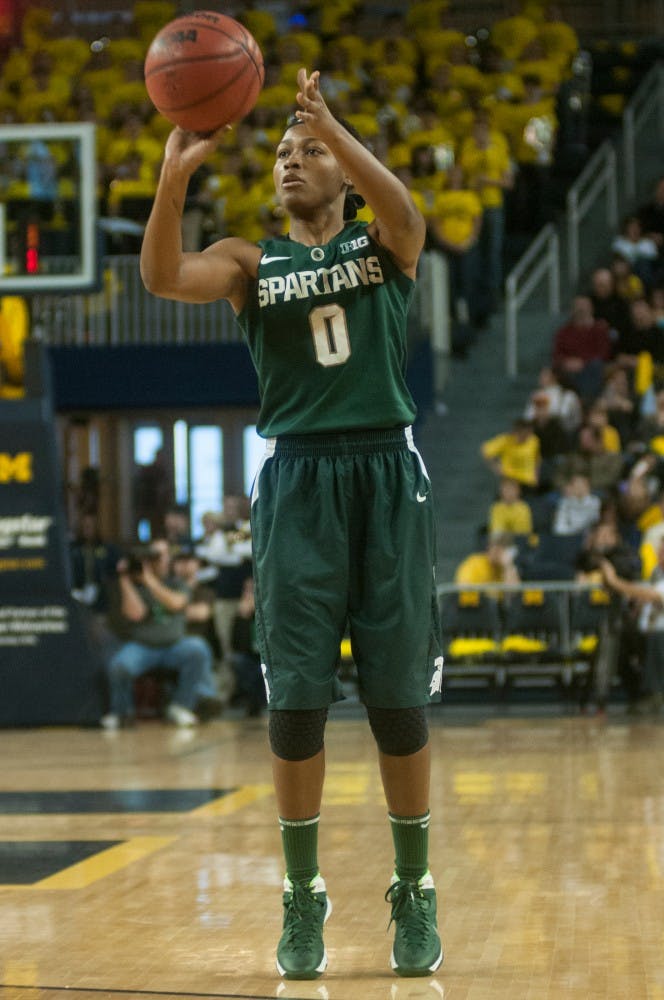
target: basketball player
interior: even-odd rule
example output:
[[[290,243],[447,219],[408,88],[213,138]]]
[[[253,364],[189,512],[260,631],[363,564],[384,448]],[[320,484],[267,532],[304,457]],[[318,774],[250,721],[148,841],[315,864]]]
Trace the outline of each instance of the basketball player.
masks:
[[[324,732],[329,705],[341,696],[336,672],[340,642],[348,623],[363,702],[377,746],[396,857],[395,871],[386,894],[396,929],[391,964],[401,976],[429,976],[442,962],[433,879],[428,868],[430,754],[425,706],[441,694],[443,664],[438,640],[433,558],[434,536],[431,486],[410,429],[416,410],[404,380],[407,315],[426,227],[406,188],[331,114],[319,90],[319,74],[299,70],[297,108],[278,146],[273,174],[278,196],[290,219],[290,235],[253,244],[241,238],[229,237],[198,253],[182,252],[181,217],[189,177],[216,145],[220,133],[207,139],[175,128],[167,140],[161,175],[142,250],[141,269],[148,290],[163,297],[199,303],[225,297],[231,304],[248,341],[262,393],[258,429],[268,442],[252,494],[252,529],[258,633],[268,701],[273,774],[286,866],[283,933],[277,949],[277,971],[287,979],[314,979],[327,967],[322,928],[331,908],[318,864],[317,839],[324,775]],[[358,194],[376,215],[369,225],[354,222]]]

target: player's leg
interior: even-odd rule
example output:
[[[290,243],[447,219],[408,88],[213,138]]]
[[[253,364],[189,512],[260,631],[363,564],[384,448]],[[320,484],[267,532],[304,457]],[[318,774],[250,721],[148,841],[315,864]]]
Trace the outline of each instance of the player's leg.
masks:
[[[388,808],[390,825],[395,854],[395,867],[385,898],[391,903],[391,922],[395,922],[395,935],[391,959],[392,968],[400,976],[422,976],[432,974],[442,962],[443,953],[437,926],[437,901],[433,879],[429,867],[429,825],[430,753],[425,708],[384,709],[368,707],[369,720],[378,747],[380,770]]]
[[[283,932],[277,949],[277,969],[287,979],[312,979],[323,973],[327,963],[322,928],[331,908],[318,866],[318,826],[325,767],[324,740],[327,706],[340,695],[335,671],[345,616],[345,566],[336,567],[336,553],[348,550],[341,541],[333,510],[321,509],[334,494],[325,481],[333,465],[309,456],[290,456],[278,453],[262,467],[258,482],[258,496],[252,507],[252,537],[254,553],[257,630],[267,691],[273,772],[286,870],[283,898],[284,912]],[[313,508],[311,496],[321,497],[321,504]]]
[[[434,575],[434,532],[430,484],[418,455],[406,449],[397,454],[386,454],[379,472],[374,461],[370,471],[372,482],[364,505],[369,507],[369,520],[365,526],[366,547],[357,560],[362,572],[356,591],[363,596],[350,618],[351,639],[358,668],[361,695],[367,707],[371,727],[376,742],[395,852],[395,869],[387,896],[392,905],[392,918],[396,927],[391,963],[397,973],[406,976],[428,975],[440,965],[443,955],[437,928],[436,896],[428,862],[430,760],[425,703],[438,697],[443,681]],[[367,498],[390,496],[389,511],[377,501],[372,510]]]

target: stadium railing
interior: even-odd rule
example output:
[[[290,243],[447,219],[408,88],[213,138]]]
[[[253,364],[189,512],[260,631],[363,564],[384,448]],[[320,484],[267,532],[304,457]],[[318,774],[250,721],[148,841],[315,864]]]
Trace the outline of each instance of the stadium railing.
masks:
[[[242,335],[231,308],[226,301],[194,305],[157,298],[146,291],[140,276],[138,255],[104,255],[101,268],[102,286],[98,292],[75,295],[44,294],[32,297],[33,327],[42,341],[50,346],[100,347],[134,345],[231,343],[242,341]],[[424,255],[422,263],[423,279],[417,286],[415,305],[415,321],[421,334],[428,336],[441,358],[449,354],[448,313],[440,308],[440,262],[430,258],[442,256],[432,251]]]

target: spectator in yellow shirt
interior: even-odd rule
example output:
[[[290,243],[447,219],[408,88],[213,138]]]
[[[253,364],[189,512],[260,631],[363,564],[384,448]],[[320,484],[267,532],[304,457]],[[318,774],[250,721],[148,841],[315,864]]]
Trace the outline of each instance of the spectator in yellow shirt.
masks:
[[[499,499],[491,504],[489,511],[488,530],[490,537],[498,534],[509,533],[515,535],[528,535],[533,531],[532,512],[530,506],[521,497],[521,487],[517,480],[507,477],[502,477],[499,484]]]
[[[609,417],[608,408],[606,404],[603,400],[597,399],[589,408],[586,419],[587,423],[597,428],[601,434],[604,447],[607,452],[618,453],[622,451],[621,439],[618,430],[610,424]]]
[[[491,29],[491,41],[501,52],[507,61],[512,61],[518,59],[525,48],[537,35],[537,25],[532,19],[520,13],[520,3],[509,3],[510,15],[494,23]]]
[[[538,484],[541,458],[539,440],[535,434],[530,423],[519,417],[513,422],[511,430],[498,435],[484,442],[481,447],[481,454],[494,473],[499,477],[507,476],[518,481],[524,494],[536,492]]]
[[[504,192],[513,186],[513,171],[506,138],[499,132],[490,128],[488,112],[481,110],[476,114],[472,132],[462,145],[460,153],[460,164],[469,180],[469,185],[476,190],[482,204],[483,216],[476,257],[477,271],[477,294],[474,311],[474,321],[479,326],[485,325],[489,316],[496,308],[502,289],[502,268],[505,225]]]
[[[474,279],[474,251],[482,224],[482,206],[479,195],[465,185],[463,172],[459,166],[454,166],[447,172],[448,186],[436,195],[431,209],[425,212],[429,233],[433,242],[447,255],[449,271],[449,282],[454,315],[459,322],[468,323],[471,302],[475,296]]]
[[[536,232],[550,219],[550,175],[558,126],[554,97],[545,94],[539,76],[527,74],[523,76],[524,94],[522,101],[516,104],[502,102],[495,108],[494,121],[509,137],[513,157],[516,161],[518,168],[516,175],[513,201],[514,211],[514,229],[525,233]]]
[[[485,551],[471,554],[460,563],[455,572],[454,583],[459,584],[477,585],[488,584],[518,584],[520,580],[519,573],[514,561],[516,552],[509,535],[500,534],[495,536],[490,536]]]

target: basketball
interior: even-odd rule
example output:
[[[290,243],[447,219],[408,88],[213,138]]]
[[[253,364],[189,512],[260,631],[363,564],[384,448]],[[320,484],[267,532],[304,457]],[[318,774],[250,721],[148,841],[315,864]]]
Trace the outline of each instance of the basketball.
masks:
[[[146,90],[157,110],[171,122],[193,132],[207,133],[240,120],[252,110],[257,100],[264,81],[264,65],[261,51],[256,41],[247,29],[233,18],[213,11],[197,11],[171,21],[160,30],[149,46],[144,65]]]

